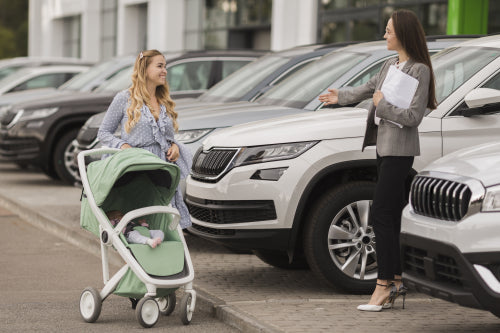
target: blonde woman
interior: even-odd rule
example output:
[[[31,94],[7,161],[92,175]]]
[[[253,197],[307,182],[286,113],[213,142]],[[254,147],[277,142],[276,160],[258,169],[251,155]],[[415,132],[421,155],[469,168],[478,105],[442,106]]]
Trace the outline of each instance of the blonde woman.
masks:
[[[107,111],[98,133],[98,137],[102,144],[107,147],[125,149],[133,147],[146,149],[164,160],[177,164],[181,172],[181,178],[185,178],[189,173],[192,161],[192,157],[188,149],[174,139],[174,133],[178,130],[177,115],[174,109],[175,105],[169,94],[169,88],[166,79],[167,72],[165,56],[157,50],[148,50],[140,53],[136,59],[132,76],[132,86],[127,90],[119,92],[114,98]],[[185,228],[191,225],[191,221],[188,210],[183,200],[181,192],[178,187],[171,204],[179,210],[181,217],[180,226]],[[114,134],[120,125],[121,138],[117,138]]]

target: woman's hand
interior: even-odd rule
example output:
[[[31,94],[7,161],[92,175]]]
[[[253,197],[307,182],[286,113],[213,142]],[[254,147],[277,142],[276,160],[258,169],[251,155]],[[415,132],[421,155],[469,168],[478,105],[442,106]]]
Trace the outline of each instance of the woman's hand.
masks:
[[[378,105],[378,104],[383,97],[384,97],[383,93],[379,90],[376,90],[373,95],[373,102],[376,108]]]
[[[337,104],[338,102],[338,89],[328,89],[329,93],[325,94],[319,96],[318,100],[324,103],[324,105]]]
[[[172,143],[166,154],[166,157],[168,161],[174,162],[178,159],[179,155],[179,147],[174,143]]]
[[[132,148],[128,143],[124,143],[120,148],[120,149],[124,150],[122,149]]]

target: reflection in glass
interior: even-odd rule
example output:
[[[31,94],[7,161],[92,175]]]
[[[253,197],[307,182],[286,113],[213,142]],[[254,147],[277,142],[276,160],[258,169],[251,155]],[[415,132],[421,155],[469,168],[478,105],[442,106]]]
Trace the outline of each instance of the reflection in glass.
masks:
[[[289,59],[274,55],[267,55],[245,66],[222,81],[221,81],[200,97],[200,101],[235,101],[242,97],[252,89],[255,85],[284,64],[288,62]]]
[[[496,49],[469,47],[458,47],[456,48],[450,48],[437,53],[431,58],[436,82],[436,97],[438,104],[444,100],[456,90],[473,75],[487,64],[500,56],[500,52]]]
[[[306,66],[302,69],[290,76],[282,82],[264,94],[257,101],[266,104],[279,105],[297,108],[302,108],[324,91],[334,82],[353,67],[368,57],[367,54],[343,51],[337,52],[328,53],[328,55]]]

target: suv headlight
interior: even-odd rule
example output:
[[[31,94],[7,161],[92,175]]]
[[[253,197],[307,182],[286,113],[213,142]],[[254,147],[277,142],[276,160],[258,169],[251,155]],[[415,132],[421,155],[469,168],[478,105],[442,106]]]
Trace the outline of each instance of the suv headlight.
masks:
[[[314,146],[319,141],[311,141],[309,142],[305,142],[287,143],[243,148],[235,161],[234,166],[239,166],[257,163],[262,163],[272,161],[291,159],[295,158],[302,154]]]
[[[490,187],[486,189],[486,193],[482,204],[482,209],[480,209],[484,212],[496,212],[500,211],[500,185]]]
[[[58,111],[59,107],[54,107],[52,108],[45,108],[30,110],[24,110],[24,112],[20,118],[22,120],[29,120],[43,118],[47,117],[53,114]]]
[[[183,143],[191,143],[197,141],[212,131],[214,129],[198,129],[196,130],[182,130],[175,134],[175,139]]]

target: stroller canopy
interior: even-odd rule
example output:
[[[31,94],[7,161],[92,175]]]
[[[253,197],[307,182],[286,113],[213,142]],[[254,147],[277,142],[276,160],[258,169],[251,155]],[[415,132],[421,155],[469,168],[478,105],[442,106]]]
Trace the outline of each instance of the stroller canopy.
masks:
[[[155,155],[141,148],[129,148],[114,154],[110,157],[102,160],[91,163],[88,167],[87,172],[88,179],[91,191],[98,206],[102,205],[113,188],[124,184],[131,180],[136,173],[146,174],[154,185],[160,187],[167,191],[168,198],[164,198],[168,203],[174,194],[180,179],[180,170],[176,165],[162,160]]]

